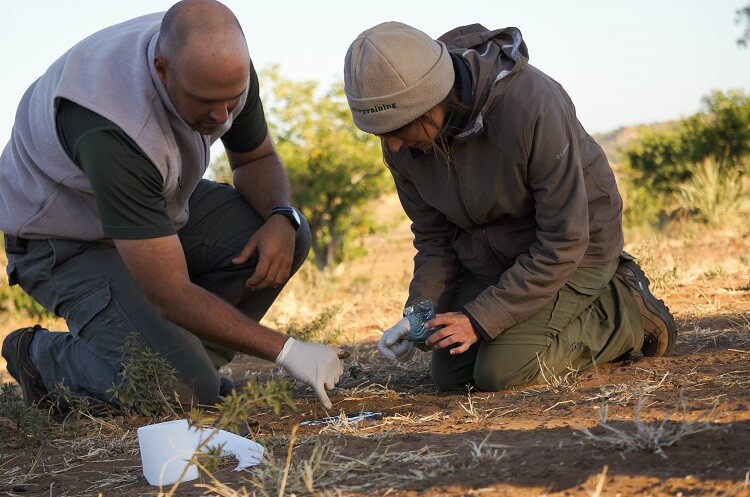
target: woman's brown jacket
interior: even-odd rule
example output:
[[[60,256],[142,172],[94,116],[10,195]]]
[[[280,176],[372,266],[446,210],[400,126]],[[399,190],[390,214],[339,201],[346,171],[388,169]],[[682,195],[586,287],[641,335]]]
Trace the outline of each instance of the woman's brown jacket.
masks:
[[[580,125],[571,99],[557,82],[528,63],[528,51],[517,28],[490,31],[478,24],[454,29],[440,38],[454,54],[460,55],[468,64],[472,79],[473,107],[468,123],[455,137],[449,148],[449,160],[435,151],[424,153],[408,149],[392,153],[384,146],[384,157],[393,175],[403,208],[411,220],[417,252],[407,306],[429,298],[438,303],[438,312],[444,311],[456,287],[462,270],[469,271],[488,288],[463,309],[478,324],[485,339],[491,339],[537,311],[552,298],[578,267],[599,267],[617,258],[623,248],[622,203],[612,170],[603,151]]]

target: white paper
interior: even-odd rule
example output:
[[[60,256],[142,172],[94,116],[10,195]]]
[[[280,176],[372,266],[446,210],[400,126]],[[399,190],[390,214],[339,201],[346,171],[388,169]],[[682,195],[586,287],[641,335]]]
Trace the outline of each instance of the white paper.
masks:
[[[200,429],[189,427],[187,420],[175,420],[141,427],[137,431],[144,477],[145,476],[149,484],[156,486],[171,485],[178,480],[187,466],[187,470],[182,477],[183,482],[194,480],[199,476],[197,467],[189,463],[201,442],[210,438],[203,449],[205,453],[213,447],[222,446],[221,456],[233,455],[239,462],[235,472],[260,463],[265,450],[260,444],[224,430]]]
[[[234,471],[239,471],[248,467],[256,465],[260,462],[264,454],[264,447],[253,441],[232,433],[223,430],[201,429],[192,428],[193,442],[196,448],[202,441],[211,437],[204,448],[205,452],[211,448],[223,445],[221,455],[223,456],[232,455],[237,459],[239,464]]]
[[[189,481],[198,478],[198,471],[194,464],[188,465],[194,454],[196,445],[193,440],[193,436],[188,430],[188,424],[186,420],[178,420],[150,425],[138,428],[137,433],[144,476],[150,484],[155,486],[170,485],[174,483],[182,476],[182,481]]]

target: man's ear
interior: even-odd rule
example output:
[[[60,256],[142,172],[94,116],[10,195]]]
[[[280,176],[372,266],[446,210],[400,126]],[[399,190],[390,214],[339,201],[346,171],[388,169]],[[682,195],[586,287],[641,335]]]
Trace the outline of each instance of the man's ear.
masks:
[[[153,61],[155,69],[162,83],[166,86],[168,78],[168,65],[166,61],[160,56],[156,56]]]

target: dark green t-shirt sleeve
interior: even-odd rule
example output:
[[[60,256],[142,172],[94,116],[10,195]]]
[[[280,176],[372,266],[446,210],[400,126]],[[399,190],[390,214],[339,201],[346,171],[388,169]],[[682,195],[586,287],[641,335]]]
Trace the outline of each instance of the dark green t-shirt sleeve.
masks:
[[[239,153],[249,152],[261,145],[268,133],[267,126],[259,93],[259,81],[255,69],[251,66],[246,104],[229,129],[220,139],[226,149]]]
[[[56,116],[57,130],[62,145],[68,155],[86,174],[92,187],[99,212],[105,237],[119,239],[142,239],[162,237],[175,234],[176,230],[168,214],[166,200],[163,194],[163,180],[161,174],[130,137],[118,126],[101,116],[73,102],[63,99],[59,102]]]

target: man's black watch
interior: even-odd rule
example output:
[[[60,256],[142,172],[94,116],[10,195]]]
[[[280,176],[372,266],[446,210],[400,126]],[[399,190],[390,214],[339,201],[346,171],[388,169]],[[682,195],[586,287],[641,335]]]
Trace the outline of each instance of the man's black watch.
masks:
[[[288,218],[296,231],[300,228],[301,220],[299,214],[295,208],[290,206],[281,206],[273,208],[270,212],[269,218],[274,215],[279,214],[284,216]]]

